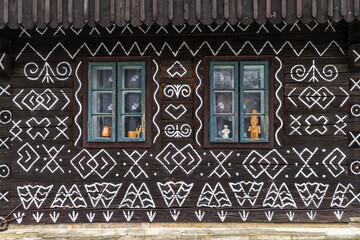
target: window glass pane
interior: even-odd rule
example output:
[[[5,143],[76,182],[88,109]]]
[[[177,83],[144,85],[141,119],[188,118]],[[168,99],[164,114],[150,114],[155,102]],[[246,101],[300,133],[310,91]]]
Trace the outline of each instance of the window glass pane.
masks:
[[[124,112],[127,113],[137,113],[142,112],[141,105],[141,92],[123,92],[123,104]]]
[[[233,93],[231,92],[215,92],[214,95],[215,104],[214,105],[214,112],[217,113],[233,113]]]
[[[142,86],[141,82],[142,78],[141,73],[141,66],[127,66],[122,68],[123,70],[123,88],[141,88]]]
[[[266,125],[267,126],[266,122],[268,119],[268,117],[263,115],[249,115],[244,118],[244,138],[248,140],[255,139],[263,138],[267,138],[268,134]]]
[[[95,138],[105,138],[103,139],[111,138],[113,133],[112,132],[112,117],[108,116],[92,116],[92,137]]]
[[[257,113],[264,113],[264,91],[244,91],[244,112],[247,113],[253,113],[253,110],[256,110]]]
[[[264,88],[264,65],[246,65],[244,66],[243,79],[243,84],[244,88],[249,88],[253,89],[260,88]]]
[[[140,116],[123,116],[122,123],[123,121],[123,132],[122,130],[123,137],[132,138],[138,138],[142,137],[142,125],[141,127],[142,117]]]
[[[92,109],[93,113],[112,113],[113,107],[112,99],[113,95],[112,92],[93,92],[92,95],[93,99],[92,100]]]
[[[112,89],[113,85],[113,78],[112,80],[113,75],[112,66],[98,66],[93,68],[94,73],[93,74],[93,89]]]
[[[234,117],[232,116],[223,116],[219,117],[215,117],[215,126],[213,126],[215,131],[215,138],[226,139],[232,139],[233,137],[233,131]]]
[[[215,66],[213,71],[214,83],[214,88],[217,89],[230,89],[234,88],[234,66]]]

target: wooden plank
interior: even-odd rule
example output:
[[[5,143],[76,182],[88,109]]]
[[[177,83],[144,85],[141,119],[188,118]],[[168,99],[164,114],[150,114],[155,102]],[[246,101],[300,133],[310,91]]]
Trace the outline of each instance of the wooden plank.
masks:
[[[22,18],[23,24],[22,24],[26,29],[30,29],[34,27],[33,17],[32,16],[33,2],[28,0],[23,0],[23,19]]]
[[[83,0],[84,2],[84,7],[83,5],[84,13],[84,22],[87,23],[89,19],[89,0]]]
[[[217,6],[216,8],[217,16],[215,20],[215,23],[219,25],[223,25],[225,23],[226,19],[224,17],[224,1],[226,0],[217,0]]]
[[[141,22],[145,21],[146,17],[146,9],[145,0],[140,0],[140,21],[143,21]]]
[[[243,0],[237,0],[237,16],[240,20],[243,16]]]
[[[110,0],[110,8],[109,6],[110,10],[109,8],[110,14],[110,19],[111,23],[113,23],[115,19],[115,0]]]
[[[50,0],[45,0],[45,24],[48,24],[49,23],[51,18],[50,15],[51,17],[50,8]]]
[[[173,9],[172,24],[176,26],[182,26],[184,25],[186,20],[185,16],[185,12],[186,0],[174,0],[173,3]],[[187,15],[187,19],[189,18]],[[189,6],[188,3],[187,6]],[[170,4],[169,7],[170,9]],[[188,13],[189,15],[189,12]]]
[[[158,6],[157,4],[158,9],[157,10],[158,18],[156,22],[161,26],[165,26],[169,24],[168,13],[168,0],[157,0]]]
[[[229,6],[230,8],[229,0],[224,0],[224,18],[227,19],[229,18]]]
[[[329,19],[328,12],[328,1],[326,0],[317,0],[317,8],[316,21],[321,22],[325,22]]]
[[[301,12],[303,12],[302,5],[302,0],[296,0],[297,3],[296,6],[297,11],[296,12],[297,18],[301,18],[303,13]]]
[[[158,18],[158,0],[153,0],[152,9],[152,13],[154,21],[157,22]]]
[[[196,0],[196,7],[195,5],[196,13],[196,19],[199,20],[201,19],[201,15],[202,9],[201,0]]]
[[[109,27],[113,24],[112,23],[110,20],[110,0],[102,0],[99,4],[99,12],[100,16],[99,24],[104,27]]]
[[[98,23],[100,20],[100,0],[95,0],[94,7],[94,19],[95,23]]]
[[[169,21],[172,21],[174,16],[174,2],[173,0],[169,0],[168,3],[168,17]]]
[[[212,0],[211,3],[211,16],[214,21],[217,17],[217,0]]]
[[[152,8],[153,6],[151,1],[147,1],[145,0],[145,19],[144,24],[148,26],[150,26],[154,23],[153,12]]]
[[[287,0],[286,3],[286,22],[290,24],[294,24],[297,20],[297,10],[296,12],[297,6],[297,0]]]
[[[241,19],[241,22],[245,25],[250,25],[253,21],[253,2],[249,0],[243,0],[243,15]]]
[[[38,13],[37,8],[38,10],[38,0],[33,0],[32,3],[32,19],[34,24],[37,24]]]
[[[73,0],[68,0],[68,12],[67,10],[68,14],[68,21],[71,25],[73,22],[73,16],[74,4]]]
[[[184,19],[188,24],[192,26],[198,23],[197,14],[197,0],[184,0],[184,15]],[[188,19],[185,18],[188,14]],[[201,7],[200,9],[200,14],[201,12]]]
[[[287,6],[286,2],[287,2],[286,0],[282,0],[281,5],[282,6],[281,9],[281,16],[284,20],[286,18],[287,14]]]
[[[282,19],[281,16],[282,7],[281,4],[282,4],[281,0],[272,0],[271,3],[271,11],[273,15],[270,21],[272,24],[276,24],[280,23]]]
[[[201,7],[201,23],[206,25],[210,25],[213,21],[212,16],[212,1],[204,1],[206,2],[202,2]],[[198,14],[197,15],[198,17]]]
[[[116,6],[115,11],[115,22],[117,26],[122,27],[120,26],[125,26],[126,22],[125,17],[125,0],[116,0],[115,2]]]
[[[21,25],[23,20],[23,0],[18,0],[17,13],[17,21],[19,25]]]
[[[332,20],[336,22],[340,21],[342,17],[341,16],[341,0],[329,0],[333,2],[332,9],[330,10],[333,10],[333,14],[331,18]],[[330,5],[330,2],[329,3]]]
[[[78,1],[74,1],[73,18],[73,27],[76,29],[80,29],[85,26],[84,15],[84,9],[85,1],[88,1],[86,0],[82,0]]]
[[[57,0],[57,15],[56,13],[57,23],[59,24],[63,22],[63,5],[62,0]]]
[[[238,24],[239,19],[237,17],[237,0],[229,0],[229,15],[227,19],[227,20],[231,25],[235,25]]]
[[[8,24],[9,28],[14,29],[18,28],[18,10],[17,12],[18,6],[18,0],[14,0],[16,1],[9,1],[8,21]]]
[[[309,23],[313,21],[312,16],[312,0],[301,0],[302,2],[302,14],[301,19],[303,23]]]
[[[258,1],[258,6],[257,4],[258,11],[257,9],[258,15],[257,20],[255,17],[256,22],[261,25],[265,23],[268,20],[266,14],[267,16],[267,4],[271,2],[269,1]],[[271,12],[271,9],[269,9],[269,12]],[[254,11],[255,13],[255,8]]]
[[[38,0],[37,3],[37,22],[36,22],[39,29],[44,29],[46,27],[45,18],[45,0]]]
[[[125,18],[126,22],[129,22],[131,17],[130,6],[131,8],[130,1],[131,0],[125,0]]]
[[[357,17],[360,15],[360,0],[354,0],[354,16]]]
[[[140,17],[140,1],[138,0],[134,0],[132,1],[131,2],[131,15],[130,22],[131,26],[137,27],[141,26],[142,23]]]
[[[68,8],[69,1],[67,0],[62,0],[63,4],[62,2],[62,18],[63,20],[61,26],[65,29],[69,28],[71,24],[70,23],[68,20],[68,13],[69,15],[68,11],[69,7]]]

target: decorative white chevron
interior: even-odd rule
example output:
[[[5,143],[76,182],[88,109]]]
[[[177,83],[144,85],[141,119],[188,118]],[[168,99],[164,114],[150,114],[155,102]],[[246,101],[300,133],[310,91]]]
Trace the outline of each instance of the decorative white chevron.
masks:
[[[263,206],[265,207],[278,208],[282,209],[286,207],[292,207],[297,208],[296,204],[293,198],[291,193],[288,188],[285,182],[283,182],[279,187],[274,183],[272,183],[269,189],[263,202]]]
[[[88,52],[92,56],[96,56],[99,51],[105,50],[109,56],[120,49],[128,56],[134,51],[142,56],[147,53],[151,52],[160,57],[164,51],[170,51],[175,58],[181,52],[183,53],[186,49],[192,56],[196,56],[203,48],[208,48],[213,56],[218,55],[221,50],[228,48],[233,55],[238,56],[244,51],[248,49],[244,47],[250,47],[256,55],[260,55],[265,50],[272,49],[273,53],[277,55],[281,53],[284,49],[292,51],[298,57],[302,55],[305,50],[310,49],[314,50],[318,56],[322,56],[327,52],[329,48],[334,47],[339,50],[342,55],[346,55],[344,51],[336,41],[331,40],[323,51],[319,50],[312,41],[306,42],[303,47],[294,47],[290,41],[285,41],[282,45],[277,48],[275,48],[271,41],[265,41],[262,46],[260,43],[256,48],[250,41],[246,41],[240,46],[236,47],[240,50],[236,51],[228,41],[223,41],[219,46],[216,42],[217,48],[212,46],[208,41],[204,41],[196,50],[192,50],[187,42],[183,41],[179,46],[173,46],[174,51],[168,42],[164,42],[158,49],[150,42],[142,49],[136,41],[130,46],[126,44],[125,46],[119,41],[113,44],[113,48],[108,48],[103,42],[94,48],[89,46],[86,42],[82,43],[76,51],[72,53],[59,41],[46,56],[41,55],[30,43],[26,43],[14,60],[18,61],[20,57],[24,54],[25,50],[29,49],[36,53],[43,61],[47,61],[50,56],[58,49],[63,50],[71,59],[75,59],[82,49]]]
[[[345,171],[344,166],[343,168],[342,163],[346,157],[346,156],[343,151],[342,152],[339,148],[335,148],[332,152],[328,154],[322,162],[323,164],[328,170],[332,175],[332,176],[336,178],[337,177]]]
[[[188,196],[194,184],[192,183],[188,184],[182,181],[175,182],[171,181],[164,183],[157,182],[157,185],[166,204],[168,208],[173,207],[181,207]]]
[[[176,106],[172,104],[170,104],[165,108],[165,112],[175,120],[177,120],[181,118],[187,111],[186,107],[182,104],[180,104]]]
[[[31,169],[34,164],[40,159],[40,157],[36,151],[34,149],[29,143],[25,143],[17,152],[19,156],[19,158],[17,161],[17,162],[22,169],[27,172]]]
[[[122,183],[117,184],[105,182],[104,182],[99,183],[87,184],[84,185],[88,194],[90,200],[92,205],[95,209],[98,205],[101,201],[103,207],[107,209],[108,208],[109,208],[111,204],[116,197],[122,184]]]
[[[231,207],[232,205],[227,195],[227,194],[220,183],[216,183],[215,187],[214,188],[208,183],[206,183],[203,188],[199,197],[197,204],[198,207],[205,207],[216,208]]]
[[[306,207],[310,207],[309,206],[312,202],[313,204],[316,208],[319,208],[322,202],[325,197],[329,184],[326,184],[314,182],[307,182],[305,183],[295,183],[295,187],[297,188],[298,192]]]
[[[182,77],[187,73],[187,71],[185,67],[179,62],[181,61],[176,61],[167,69],[167,73],[172,77],[175,77],[176,75],[181,78]],[[178,72],[180,71],[176,69],[179,68],[181,69],[181,72]]]
[[[200,222],[202,221],[205,215],[205,211],[199,210],[194,212],[196,216]]]
[[[126,192],[124,197],[119,206],[119,208],[155,208],[155,204],[153,200],[152,196],[146,184],[142,183],[139,187],[136,187],[134,183],[131,183],[128,188]]]
[[[235,195],[236,198],[240,206],[243,206],[247,200],[251,205],[252,206],[254,206],[259,195],[261,191],[262,187],[264,183],[262,182],[258,183],[254,181],[250,181],[244,182],[246,181],[242,181],[234,183],[229,183],[230,186]]]
[[[224,212],[223,210],[219,212],[217,212],[217,213],[222,223],[223,222],[224,222],[227,216],[228,212]]]
[[[86,208],[87,204],[80,191],[77,185],[73,184],[69,189],[63,185],[60,187],[50,208]]]

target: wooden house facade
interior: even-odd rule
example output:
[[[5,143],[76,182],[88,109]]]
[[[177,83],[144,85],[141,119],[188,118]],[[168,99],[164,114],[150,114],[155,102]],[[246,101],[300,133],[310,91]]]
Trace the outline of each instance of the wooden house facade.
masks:
[[[79,0],[0,0],[0,219],[2,223],[24,223],[155,222],[346,222],[360,214],[360,149],[360,72],[360,1],[320,0],[214,0],[210,1],[190,0]]]

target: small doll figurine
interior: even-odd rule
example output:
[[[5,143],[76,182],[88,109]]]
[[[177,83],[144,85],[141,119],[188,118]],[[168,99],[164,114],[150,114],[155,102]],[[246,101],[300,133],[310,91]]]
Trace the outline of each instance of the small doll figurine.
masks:
[[[222,138],[224,139],[228,139],[229,138],[230,130],[228,129],[228,125],[224,125],[224,129],[222,131]]]
[[[259,134],[261,133],[261,129],[259,125],[258,124],[258,117],[257,115],[253,115],[251,116],[250,117],[250,125],[248,129],[248,130],[250,133],[250,138],[259,138]],[[257,111],[256,110],[252,110],[252,113],[257,113]]]

